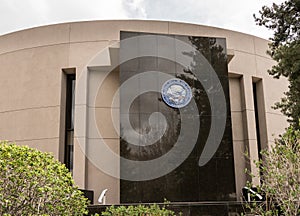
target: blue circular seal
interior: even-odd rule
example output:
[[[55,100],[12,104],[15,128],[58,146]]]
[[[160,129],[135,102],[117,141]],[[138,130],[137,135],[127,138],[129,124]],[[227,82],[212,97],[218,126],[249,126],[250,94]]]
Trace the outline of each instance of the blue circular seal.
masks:
[[[174,108],[181,108],[186,106],[190,101],[192,97],[192,91],[189,85],[183,80],[174,78],[174,79],[167,80],[163,85],[161,90],[162,98],[167,105]]]

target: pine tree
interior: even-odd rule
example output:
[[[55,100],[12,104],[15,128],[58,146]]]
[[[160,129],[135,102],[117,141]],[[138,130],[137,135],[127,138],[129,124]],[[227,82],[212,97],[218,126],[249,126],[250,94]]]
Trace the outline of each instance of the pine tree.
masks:
[[[258,25],[263,26],[274,31],[274,35],[270,38],[271,42],[269,45],[270,49],[267,53],[278,63],[269,70],[269,74],[276,78],[283,76],[287,78],[289,82],[289,88],[282,100],[274,105],[276,109],[280,109],[282,113],[288,117],[289,122],[293,125],[295,129],[300,129],[299,123],[300,111],[300,0],[288,0],[280,4],[273,3],[272,7],[263,6],[259,12],[259,16],[254,15],[255,20]]]

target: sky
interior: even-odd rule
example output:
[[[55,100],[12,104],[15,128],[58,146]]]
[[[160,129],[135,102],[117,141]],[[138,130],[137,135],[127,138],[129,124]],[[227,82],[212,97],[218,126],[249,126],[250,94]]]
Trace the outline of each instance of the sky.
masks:
[[[94,20],[121,19],[165,20],[185,22],[212,26],[234,30],[250,34],[267,39],[272,35],[272,32],[262,27],[257,26],[254,21],[253,14],[258,12],[264,4],[269,6],[274,2],[278,4],[285,0],[0,0],[0,35],[24,29],[45,25],[67,22]]]

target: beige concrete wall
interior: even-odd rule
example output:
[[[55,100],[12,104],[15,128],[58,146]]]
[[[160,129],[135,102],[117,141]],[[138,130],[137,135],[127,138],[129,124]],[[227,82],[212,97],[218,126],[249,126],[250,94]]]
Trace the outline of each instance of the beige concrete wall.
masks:
[[[230,81],[230,87],[231,107],[237,191],[238,195],[246,179],[241,173],[245,166],[242,157],[242,153],[246,147],[250,150],[250,157],[257,158],[257,140],[252,89],[252,81],[258,79],[262,81],[260,88],[263,95],[261,102],[264,106],[259,110],[265,115],[260,121],[265,123],[264,141],[267,146],[275,140],[273,134],[278,135],[287,124],[284,116],[280,112],[272,110],[271,106],[282,97],[282,92],[287,89],[287,82],[283,79],[275,80],[268,75],[267,70],[275,63],[266,55],[267,41],[253,36],[227,30],[205,26],[172,22],[154,21],[124,20],[120,21],[101,21],[70,23],[40,27],[0,36],[0,139],[6,139],[29,145],[45,151],[51,151],[59,159],[62,135],[60,124],[63,120],[63,109],[61,109],[62,75],[62,69],[69,68],[76,68],[77,83],[79,79],[85,80],[84,88],[76,98],[76,114],[77,122],[75,126],[81,132],[76,135],[74,175],[76,183],[81,187],[95,190],[96,199],[103,188],[109,188],[107,200],[110,203],[119,203],[119,181],[103,173],[90,161],[84,156],[86,145],[95,133],[89,126],[90,113],[96,114],[98,128],[109,142],[118,143],[118,135],[113,130],[108,114],[111,109],[117,112],[119,104],[111,105],[112,89],[118,88],[118,78],[116,74],[108,77],[102,89],[97,89],[93,84],[88,74],[87,66],[96,55],[107,46],[114,46],[119,40],[120,30],[172,34],[220,37],[226,38],[228,50],[234,55],[229,64]],[[109,69],[94,66],[98,72],[99,80]],[[100,66],[108,66],[112,64],[108,50],[105,64]],[[91,99],[96,97],[96,102],[91,104]],[[105,92],[102,94],[92,95],[96,92]],[[250,168],[254,169],[253,163]],[[88,81],[90,86],[88,91]]]
[[[231,101],[230,107],[231,106],[232,133],[233,142],[234,160],[236,180],[236,191],[238,199],[241,199],[241,191],[245,184],[247,180],[245,173],[245,169],[247,168],[245,157],[246,148],[245,143],[245,133],[243,125],[244,124],[242,104],[241,77],[229,78],[230,95]],[[232,100],[233,97],[236,100]]]
[[[96,158],[91,155],[88,148],[92,145],[98,145],[102,143],[110,148],[115,154],[120,155],[119,124],[119,103],[113,104],[113,98],[119,87],[119,71],[110,72],[109,68],[104,71],[99,68],[95,69],[97,70],[88,71],[88,92],[89,92],[87,100],[87,123],[86,134],[88,138],[87,147],[86,151],[89,158],[86,164],[86,175],[85,184],[87,188],[94,190],[95,196],[95,203],[104,189],[108,189],[106,199],[106,204],[111,204],[120,203],[120,181],[116,176],[112,176],[107,173],[107,171],[102,168],[97,159],[100,157],[104,158],[109,156],[100,153],[102,149],[99,149],[99,156]],[[110,162],[108,166],[113,167],[119,172],[120,168],[120,160],[109,158]]]
[[[61,76],[61,69],[68,65],[68,45],[59,44],[59,45],[46,46],[38,48],[34,47],[6,53],[0,55],[0,62],[1,66],[0,73],[0,139],[4,139],[14,141],[18,143],[30,143],[30,145],[44,151],[52,151],[57,158],[58,156],[58,145],[57,141],[59,137]],[[15,42],[20,44],[21,37]],[[5,48],[0,47],[0,52],[3,52]],[[47,143],[53,143],[49,146]],[[1,36],[0,41],[3,42]]]

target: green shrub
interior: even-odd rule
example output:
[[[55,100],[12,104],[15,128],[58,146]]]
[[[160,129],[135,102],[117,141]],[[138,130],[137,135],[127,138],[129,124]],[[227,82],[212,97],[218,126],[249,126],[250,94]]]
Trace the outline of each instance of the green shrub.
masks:
[[[3,141],[0,144],[0,215],[82,215],[87,214],[87,200],[79,189],[74,186],[74,182],[70,173],[66,167],[55,159],[50,153],[44,153],[26,146],[17,146],[16,144]]]
[[[260,185],[255,185],[249,184],[250,187],[256,186],[259,193],[265,196],[266,200],[262,202],[255,202],[249,203],[245,206],[255,215],[263,215],[261,216],[278,215],[281,211],[281,215],[296,216],[300,215],[300,162],[300,130],[294,129],[291,125],[281,137],[275,140],[275,144],[273,144],[271,149],[267,149],[261,152],[263,159],[255,163],[260,170]]]
[[[102,212],[102,216],[170,216],[174,215],[174,212],[165,208],[165,206],[164,205],[161,209],[157,204],[153,204],[149,206],[142,205],[134,206],[121,206],[117,207],[113,206],[107,207],[106,211],[104,212]]]

